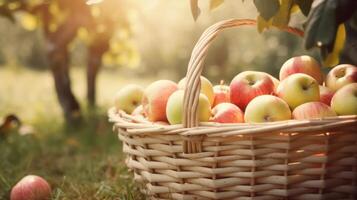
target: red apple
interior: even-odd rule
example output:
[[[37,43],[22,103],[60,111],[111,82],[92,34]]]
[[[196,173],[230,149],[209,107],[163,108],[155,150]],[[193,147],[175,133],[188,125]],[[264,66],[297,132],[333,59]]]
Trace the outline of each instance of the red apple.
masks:
[[[320,102],[310,102],[302,104],[301,105],[295,108],[292,114],[294,119],[302,120],[309,119],[320,118],[336,116],[336,114],[329,106],[324,103]]]
[[[213,117],[209,120],[211,121],[221,123],[239,123],[244,122],[244,113],[235,105],[231,103],[221,103],[217,105],[216,105],[212,110]]]
[[[309,75],[315,79],[319,84],[322,84],[323,80],[323,74],[320,69],[320,64],[313,57],[305,55],[301,56],[291,58],[284,63],[281,68],[280,71],[279,77],[280,81],[284,80],[284,79],[293,74],[298,73],[303,73]]]
[[[320,84],[319,88],[320,92],[320,102],[324,103],[329,106],[331,105],[331,100],[334,94],[334,92],[330,89],[328,87],[322,86]]]
[[[342,65],[338,65],[331,70],[328,74],[326,78],[326,86],[330,88],[332,91],[336,91],[346,85],[352,83],[357,82],[357,67],[349,64],[340,64]]]
[[[261,95],[270,94],[274,93],[274,84],[272,80],[268,75],[261,72],[246,71],[241,73],[234,77],[230,85],[230,92],[231,92],[230,96],[231,102],[238,106],[240,109],[244,110],[250,101],[254,98]]]
[[[28,175],[23,178],[13,187],[11,191],[10,198],[12,200],[50,200],[51,198],[51,188],[47,181],[42,178],[38,176],[32,175]]]
[[[172,93],[173,93],[178,90],[178,87],[176,83],[172,81],[168,80],[159,80],[152,83],[145,89],[143,98],[142,103],[145,116],[147,117],[149,121],[167,121],[166,112],[166,106],[168,99]]]
[[[214,107],[219,104],[222,103],[226,102],[230,102],[230,90],[229,86],[225,85],[223,81],[223,79],[220,84],[213,87],[215,98],[214,96],[214,101],[212,107]]]

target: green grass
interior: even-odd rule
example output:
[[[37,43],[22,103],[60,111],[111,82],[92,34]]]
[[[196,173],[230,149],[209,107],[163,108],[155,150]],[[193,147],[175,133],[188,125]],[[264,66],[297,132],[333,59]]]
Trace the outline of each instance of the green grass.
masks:
[[[49,181],[53,191],[52,195],[53,199],[77,200],[100,199],[144,199],[124,164],[125,157],[121,151],[121,145],[116,134],[112,132],[111,124],[107,122],[106,111],[110,105],[112,97],[116,90],[128,82],[144,84],[150,80],[143,81],[132,79],[128,80],[118,79],[119,75],[111,72],[101,72],[98,83],[99,108],[95,111],[87,111],[83,105],[84,115],[84,121],[79,127],[73,128],[65,126],[62,118],[62,114],[57,102],[50,73],[46,72],[0,68],[0,89],[1,93],[0,100],[0,118],[8,113],[15,113],[23,120],[25,124],[33,126],[37,134],[22,136],[14,130],[7,139],[0,141],[0,199],[8,199],[12,186],[25,175],[32,174],[40,175]],[[77,69],[72,73],[73,86],[76,94],[84,105],[85,90],[84,71]]]

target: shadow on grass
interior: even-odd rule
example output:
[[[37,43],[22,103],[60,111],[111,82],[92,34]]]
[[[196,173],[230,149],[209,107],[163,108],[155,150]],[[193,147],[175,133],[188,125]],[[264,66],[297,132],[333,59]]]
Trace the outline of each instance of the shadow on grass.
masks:
[[[6,140],[0,141],[0,199],[9,199],[9,194],[12,186],[25,175],[34,174],[41,176],[48,180],[53,189],[52,199],[84,200],[95,199],[144,199],[135,185],[130,174],[125,166],[121,146],[116,134],[112,132],[111,124],[107,122],[106,112],[98,110],[96,111],[87,112],[81,125],[77,127],[66,127],[56,119],[44,117],[35,122],[33,125],[36,130],[36,134],[32,135],[20,136],[15,130]]]

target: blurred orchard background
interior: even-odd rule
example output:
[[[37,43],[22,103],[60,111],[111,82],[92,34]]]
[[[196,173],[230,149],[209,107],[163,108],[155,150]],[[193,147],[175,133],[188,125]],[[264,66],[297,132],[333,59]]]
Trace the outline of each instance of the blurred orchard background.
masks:
[[[142,199],[124,165],[124,158],[121,152],[121,145],[115,133],[111,132],[111,124],[107,122],[106,111],[111,105],[115,93],[126,84],[135,83],[144,86],[154,80],[163,79],[179,80],[184,77],[192,49],[202,32],[213,23],[230,18],[249,18],[256,19],[258,12],[252,1],[228,1],[216,8],[210,10],[209,1],[200,1],[201,14],[195,22],[192,16],[189,1],[145,0],[106,0],[99,4],[87,5],[84,0],[0,0],[0,117],[4,119],[7,114],[14,114],[20,119],[21,125],[8,128],[0,139],[0,199],[8,199],[11,188],[22,176],[29,174],[37,174],[47,179],[53,188],[53,199]],[[270,30],[260,34],[255,27],[244,27],[227,31],[218,38],[209,51],[206,61],[204,75],[217,85],[222,78],[227,84],[239,71],[254,70],[264,71],[276,76],[283,62],[293,56],[308,54],[320,60],[319,51],[304,49],[303,39],[277,30]],[[301,28],[306,17],[298,11],[290,18],[290,25]]]

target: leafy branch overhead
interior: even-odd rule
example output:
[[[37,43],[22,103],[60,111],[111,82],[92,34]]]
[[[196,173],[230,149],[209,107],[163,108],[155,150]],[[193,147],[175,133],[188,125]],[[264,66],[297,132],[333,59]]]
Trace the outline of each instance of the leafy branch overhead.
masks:
[[[288,26],[292,14],[299,11],[308,18],[305,23],[305,48],[310,49],[314,47],[320,47],[321,55],[324,60],[325,65],[329,66],[333,66],[339,63],[339,57],[344,45],[346,38],[346,30],[345,25],[346,23],[357,32],[357,0],[272,0],[252,0],[259,14],[257,17],[257,28],[260,33],[273,26],[280,28]],[[200,9],[198,5],[198,0],[191,0],[191,9],[195,20],[197,19],[200,13]],[[222,4],[224,0],[210,0],[210,7],[211,9],[215,8]]]

